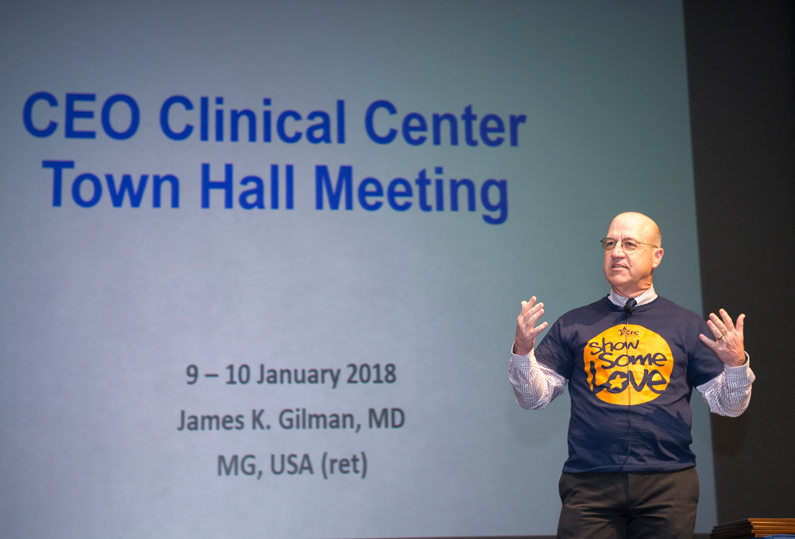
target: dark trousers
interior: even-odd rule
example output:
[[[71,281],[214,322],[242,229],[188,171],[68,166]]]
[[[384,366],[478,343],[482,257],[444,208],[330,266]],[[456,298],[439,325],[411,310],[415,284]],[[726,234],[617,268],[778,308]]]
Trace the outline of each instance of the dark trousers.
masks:
[[[681,471],[665,473],[563,473],[559,482],[560,497],[563,503],[557,534],[558,539],[686,539],[692,539],[695,525],[697,505],[699,497],[699,481],[694,467]]]

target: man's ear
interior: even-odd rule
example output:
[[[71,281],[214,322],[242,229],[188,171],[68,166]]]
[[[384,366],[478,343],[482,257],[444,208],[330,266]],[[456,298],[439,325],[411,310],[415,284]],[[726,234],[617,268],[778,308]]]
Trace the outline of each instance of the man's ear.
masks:
[[[664,253],[664,249],[662,248],[657,248],[653,254],[653,268],[654,268],[658,267],[662,260]]]

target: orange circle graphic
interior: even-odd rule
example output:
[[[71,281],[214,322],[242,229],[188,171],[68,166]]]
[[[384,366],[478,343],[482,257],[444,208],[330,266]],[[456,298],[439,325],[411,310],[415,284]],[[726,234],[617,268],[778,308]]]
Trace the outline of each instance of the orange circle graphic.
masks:
[[[618,325],[604,331],[589,341],[584,349],[584,367],[591,392],[604,402],[620,405],[634,405],[652,401],[665,391],[669,382],[673,367],[673,355],[667,342],[657,333],[638,325]]]

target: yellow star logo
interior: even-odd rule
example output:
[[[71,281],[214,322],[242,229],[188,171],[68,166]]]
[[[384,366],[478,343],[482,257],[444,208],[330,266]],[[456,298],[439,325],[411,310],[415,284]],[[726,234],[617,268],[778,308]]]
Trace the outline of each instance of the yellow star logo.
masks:
[[[622,387],[624,383],[624,379],[621,379],[620,377],[616,377],[611,380],[612,389],[618,389]]]

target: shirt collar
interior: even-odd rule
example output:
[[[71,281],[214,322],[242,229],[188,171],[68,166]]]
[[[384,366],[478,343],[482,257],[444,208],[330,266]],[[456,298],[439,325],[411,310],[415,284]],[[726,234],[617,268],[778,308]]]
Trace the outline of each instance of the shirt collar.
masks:
[[[658,297],[654,290],[654,286],[652,284],[651,287],[635,298],[638,306],[647,304],[653,301]],[[623,307],[629,298],[621,296],[611,289],[608,299],[615,305],[619,307]]]

